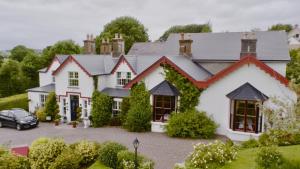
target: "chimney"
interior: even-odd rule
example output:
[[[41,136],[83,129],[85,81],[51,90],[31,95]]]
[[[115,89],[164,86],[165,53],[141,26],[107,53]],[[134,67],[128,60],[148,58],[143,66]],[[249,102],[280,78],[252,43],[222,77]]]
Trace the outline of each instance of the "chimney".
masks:
[[[102,41],[100,47],[100,54],[105,55],[110,55],[111,53],[111,45],[109,39],[108,38],[104,39],[106,38],[102,39]]]
[[[95,38],[94,40],[92,33],[91,35],[87,34],[87,36],[86,40],[82,41],[84,42],[84,54],[94,54],[96,53],[95,48]]]
[[[185,39],[185,34],[183,33],[180,34],[179,47],[179,54],[185,56],[191,57],[192,55],[192,44],[193,40],[192,40],[190,35],[187,36],[189,37]]]
[[[112,40],[112,56],[114,57],[118,57],[123,54],[126,52],[124,52],[125,44],[121,34],[116,33],[114,38]]]
[[[256,37],[255,32],[246,32],[244,33],[243,34],[241,40],[241,49],[240,58],[245,57],[243,56],[251,55],[256,57],[256,47],[257,41]]]

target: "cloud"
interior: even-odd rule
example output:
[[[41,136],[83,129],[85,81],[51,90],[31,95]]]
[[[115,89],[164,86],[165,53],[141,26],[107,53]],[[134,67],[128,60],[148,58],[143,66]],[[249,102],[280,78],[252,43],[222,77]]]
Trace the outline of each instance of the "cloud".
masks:
[[[104,25],[113,19],[119,16],[127,15],[135,17],[143,23],[149,30],[150,39],[154,40],[158,39],[161,34],[172,25],[177,25],[195,23],[201,24],[202,23],[211,22],[214,32],[227,31],[246,31],[255,28],[267,29],[270,25],[278,23],[288,23],[295,24],[299,21],[298,12],[300,4],[300,0],[270,0],[266,1],[256,0],[247,1],[241,0],[210,0],[208,1],[200,0],[120,0],[27,0],[0,0],[0,19],[1,23],[0,30],[0,49],[9,49],[19,44],[23,44],[29,47],[41,49],[56,42],[56,41],[66,39],[72,39],[81,45],[84,38],[87,33],[99,34],[102,30]]]

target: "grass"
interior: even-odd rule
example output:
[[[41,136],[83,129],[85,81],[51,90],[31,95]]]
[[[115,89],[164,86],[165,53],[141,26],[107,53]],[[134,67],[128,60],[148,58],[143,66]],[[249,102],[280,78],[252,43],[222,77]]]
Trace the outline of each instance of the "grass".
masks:
[[[256,169],[257,166],[256,165],[255,161],[256,155],[258,151],[258,148],[254,148],[250,149],[247,149],[239,151],[238,154],[237,160],[236,160],[233,162],[222,167],[221,169]],[[280,147],[277,149],[281,152],[285,159],[287,159],[290,161],[300,161],[300,145],[296,145],[294,146],[290,146]]]
[[[93,165],[88,168],[89,169],[112,169],[110,168],[105,166],[98,161],[96,161]]]
[[[26,110],[28,110],[28,98],[27,93],[22,93],[24,94],[20,94],[7,97],[3,98],[0,98],[0,111],[2,110],[14,108],[22,108]]]

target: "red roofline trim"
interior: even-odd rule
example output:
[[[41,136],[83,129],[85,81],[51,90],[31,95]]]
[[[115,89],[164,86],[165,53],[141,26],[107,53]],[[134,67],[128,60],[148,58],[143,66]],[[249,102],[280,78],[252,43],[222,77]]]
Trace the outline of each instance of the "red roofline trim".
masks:
[[[62,70],[62,68],[70,62],[74,61],[88,76],[92,77],[92,76],[79,62],[70,55],[62,62],[62,64],[51,74],[55,75]]]
[[[48,71],[53,64],[56,59],[60,65],[61,63],[60,64],[59,60],[56,55],[52,60],[51,64],[48,66],[45,72],[45,73],[48,72]]]
[[[133,73],[136,75],[137,73],[135,71],[124,56],[125,55],[121,55],[121,56],[118,61],[116,65],[114,67],[111,72],[111,74],[115,73],[115,72],[122,62],[125,62]]]

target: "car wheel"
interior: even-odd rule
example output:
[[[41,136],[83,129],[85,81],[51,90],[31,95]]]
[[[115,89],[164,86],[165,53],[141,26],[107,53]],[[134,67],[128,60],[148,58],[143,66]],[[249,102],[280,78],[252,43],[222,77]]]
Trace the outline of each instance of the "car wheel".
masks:
[[[18,123],[16,127],[17,129],[18,130],[20,131],[21,129],[21,125],[19,124]]]
[[[3,126],[1,121],[0,124],[0,128],[4,127]]]

